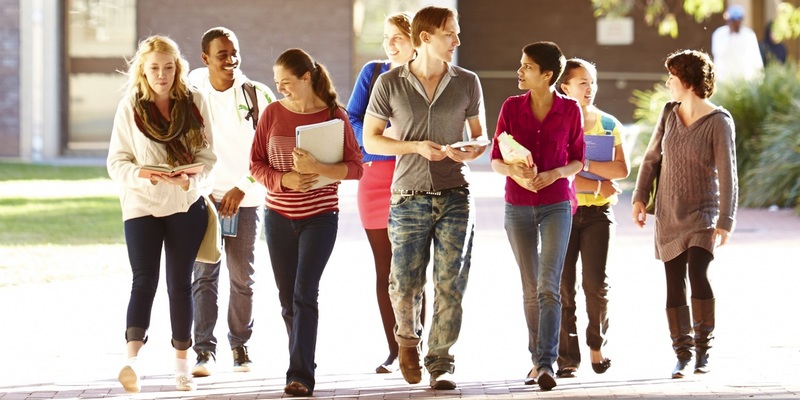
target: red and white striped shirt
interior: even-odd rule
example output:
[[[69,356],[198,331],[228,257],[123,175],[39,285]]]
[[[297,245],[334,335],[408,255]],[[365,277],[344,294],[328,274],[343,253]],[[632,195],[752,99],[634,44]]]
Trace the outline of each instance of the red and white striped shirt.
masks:
[[[323,122],[330,119],[328,109],[308,114],[294,113],[277,101],[268,105],[259,119],[250,156],[250,170],[253,177],[268,189],[265,201],[265,206],[290,219],[302,219],[330,211],[338,211],[338,182],[305,192],[301,192],[286,188],[281,185],[281,177],[293,169],[292,151],[296,146],[296,135],[295,130],[297,126]],[[362,155],[346,113],[340,108],[334,114],[334,118],[339,118],[345,121],[343,160],[348,167],[347,179],[359,179],[363,170],[361,163]]]

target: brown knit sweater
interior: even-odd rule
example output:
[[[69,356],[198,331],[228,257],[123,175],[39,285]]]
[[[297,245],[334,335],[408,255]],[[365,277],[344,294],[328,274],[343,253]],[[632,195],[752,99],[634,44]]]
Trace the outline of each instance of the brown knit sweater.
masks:
[[[673,259],[691,247],[701,247],[713,254],[715,247],[711,236],[716,227],[733,232],[738,198],[735,145],[735,129],[733,119],[725,109],[719,107],[686,128],[676,114],[681,103],[671,102],[665,105],[640,167],[632,200],[646,203],[654,175],[654,167],[661,163],[655,213],[655,244],[656,258],[665,262]]]

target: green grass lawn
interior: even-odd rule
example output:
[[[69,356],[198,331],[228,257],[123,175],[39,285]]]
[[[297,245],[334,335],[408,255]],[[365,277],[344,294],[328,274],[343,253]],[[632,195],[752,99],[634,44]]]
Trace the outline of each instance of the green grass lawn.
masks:
[[[0,286],[37,282],[45,282],[102,273],[128,271],[127,256],[125,249],[120,206],[115,184],[108,177],[105,167],[57,166],[0,162]]]

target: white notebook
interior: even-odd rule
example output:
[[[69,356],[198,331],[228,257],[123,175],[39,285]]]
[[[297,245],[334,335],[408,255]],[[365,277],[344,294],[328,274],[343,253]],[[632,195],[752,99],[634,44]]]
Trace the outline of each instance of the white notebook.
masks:
[[[344,121],[338,118],[315,124],[296,126],[296,146],[311,153],[315,158],[321,162],[329,164],[337,163],[343,161],[344,139]],[[311,186],[315,189],[331,183],[337,182],[337,180],[319,175],[316,185]]]

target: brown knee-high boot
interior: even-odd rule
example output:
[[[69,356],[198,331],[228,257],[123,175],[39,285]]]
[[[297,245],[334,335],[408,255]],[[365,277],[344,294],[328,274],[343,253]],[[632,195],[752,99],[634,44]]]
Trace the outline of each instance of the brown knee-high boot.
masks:
[[[672,372],[672,378],[683,378],[688,372],[687,367],[691,360],[694,347],[694,341],[692,335],[692,329],[689,306],[685,305],[666,309],[670,334],[672,341],[672,347],[676,354],[678,360],[676,365]]]
[[[715,325],[715,299],[699,299],[691,298],[694,334],[694,338],[696,347],[695,374],[703,374],[710,371],[708,366],[709,352],[711,348],[711,343],[714,338],[713,333]]]

